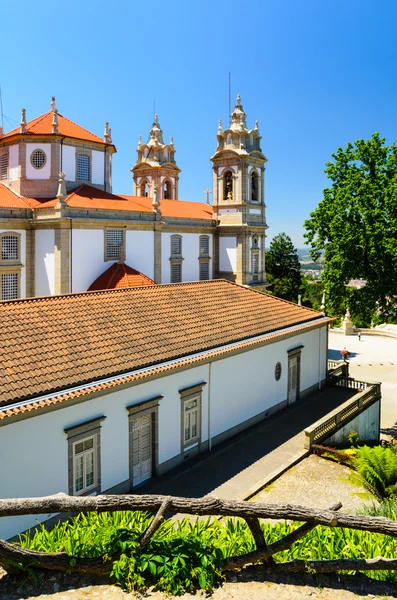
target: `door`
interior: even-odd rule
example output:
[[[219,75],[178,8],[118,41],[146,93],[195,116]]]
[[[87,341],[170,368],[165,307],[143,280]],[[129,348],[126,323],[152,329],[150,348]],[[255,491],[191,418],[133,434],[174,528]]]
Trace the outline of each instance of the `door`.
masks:
[[[288,404],[292,404],[297,400],[298,388],[298,356],[294,356],[289,358],[288,365]]]
[[[133,421],[132,439],[133,446],[132,450],[133,452],[132,460],[133,464],[133,486],[139,485],[152,477],[152,422],[151,415],[146,415],[139,417],[138,415]]]

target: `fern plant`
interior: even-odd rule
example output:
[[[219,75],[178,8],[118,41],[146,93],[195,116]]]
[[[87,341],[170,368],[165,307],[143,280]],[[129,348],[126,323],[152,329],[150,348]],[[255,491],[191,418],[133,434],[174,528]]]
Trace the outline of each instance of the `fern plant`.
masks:
[[[393,497],[397,495],[397,453],[393,448],[378,446],[373,447],[363,446],[357,450],[357,455],[354,461],[354,467],[361,481],[371,494],[380,500]]]

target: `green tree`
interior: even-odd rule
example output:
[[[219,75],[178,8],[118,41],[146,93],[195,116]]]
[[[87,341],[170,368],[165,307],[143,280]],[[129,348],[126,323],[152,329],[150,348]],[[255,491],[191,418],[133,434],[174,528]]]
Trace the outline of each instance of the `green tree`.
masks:
[[[275,236],[271,242],[269,250],[266,253],[266,267],[267,279],[271,284],[269,292],[276,296],[290,301],[297,302],[301,286],[301,275],[299,257],[290,237],[284,233],[280,233],[279,235]]]
[[[348,144],[345,149],[339,148],[332,156],[333,160],[326,164],[325,173],[332,183],[324,192],[323,199],[305,223],[306,232],[305,237],[312,249],[311,254],[315,261],[324,251],[325,269],[321,277],[327,294],[327,307],[335,314],[342,314],[348,305],[357,325],[362,326],[370,322],[376,309],[392,320],[397,292],[397,147],[394,143],[388,147],[377,132],[368,141],[361,140]],[[367,280],[366,286],[358,290],[345,286],[350,280],[360,278]]]

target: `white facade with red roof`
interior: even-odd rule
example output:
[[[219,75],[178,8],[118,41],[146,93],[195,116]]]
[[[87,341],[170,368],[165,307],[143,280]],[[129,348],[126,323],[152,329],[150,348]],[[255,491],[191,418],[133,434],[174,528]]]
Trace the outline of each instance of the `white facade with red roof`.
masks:
[[[116,151],[107,122],[102,139],[59,114],[53,97],[50,111],[28,122],[24,108],[19,127],[7,133],[0,132],[0,300],[86,291],[109,266],[119,260],[158,283],[225,278],[242,284],[266,285],[264,254],[266,229],[264,195],[264,156],[260,150],[258,125],[252,130],[247,129],[245,115],[238,96],[229,130],[218,129],[218,147],[212,159],[214,166],[214,205],[180,200],[178,196],[179,168],[176,163],[174,142],[165,143],[157,114],[146,143],[138,142],[136,163],[133,168],[134,196],[113,193],[111,176],[113,155]]]

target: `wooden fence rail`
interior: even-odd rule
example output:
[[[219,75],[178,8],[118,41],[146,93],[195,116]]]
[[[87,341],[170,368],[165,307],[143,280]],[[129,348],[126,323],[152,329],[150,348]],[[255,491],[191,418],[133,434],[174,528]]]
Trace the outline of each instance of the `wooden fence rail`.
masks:
[[[147,511],[155,513],[155,517],[140,539],[139,546],[141,550],[149,544],[151,538],[167,516],[177,513],[196,515],[239,517],[247,522],[256,544],[256,550],[239,556],[233,556],[226,559],[223,568],[226,571],[261,562],[268,568],[286,572],[299,571],[336,572],[342,570],[397,570],[397,559],[378,558],[365,560],[340,559],[336,560],[275,562],[272,555],[290,548],[292,544],[318,525],[333,527],[342,527],[389,535],[397,538],[397,523],[386,518],[349,514],[338,512],[342,506],[340,502],[324,510],[295,505],[282,504],[278,505],[204,497],[199,499],[156,495],[102,495],[95,497],[73,497],[62,494],[40,498],[0,499],[0,517],[24,515],[30,514],[106,512],[115,511]],[[101,575],[111,573],[112,563],[119,556],[114,556],[106,560],[102,558],[74,558],[64,553],[45,553],[28,550],[0,539],[0,564],[6,571],[13,572],[17,563],[24,567]],[[266,544],[260,524],[259,518],[297,521],[304,522],[298,528],[271,545]]]

